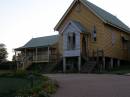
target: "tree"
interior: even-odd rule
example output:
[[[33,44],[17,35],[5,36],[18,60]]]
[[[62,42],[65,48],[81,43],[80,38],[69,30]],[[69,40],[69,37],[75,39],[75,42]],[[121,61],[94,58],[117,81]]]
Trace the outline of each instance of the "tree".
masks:
[[[1,43],[0,44],[0,63],[3,63],[1,62],[6,61],[7,55],[8,55],[7,50],[5,44]]]

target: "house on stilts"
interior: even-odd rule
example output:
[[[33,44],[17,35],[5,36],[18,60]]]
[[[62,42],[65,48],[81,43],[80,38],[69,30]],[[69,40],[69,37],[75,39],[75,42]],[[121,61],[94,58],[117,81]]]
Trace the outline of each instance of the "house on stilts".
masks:
[[[21,52],[22,56],[20,59],[23,58],[22,61],[24,65],[22,65],[22,69],[23,68],[29,67],[32,62],[37,62],[35,63],[42,62],[47,62],[51,64],[58,64],[60,60],[61,61],[63,62],[59,65],[57,66],[62,66],[62,68],[63,72],[67,72],[72,70],[80,72],[91,72],[95,70],[104,70],[109,68],[118,67],[125,62],[129,61],[130,59],[130,53],[129,51],[130,49],[128,45],[130,45],[130,28],[117,18],[117,17],[93,4],[86,0],[74,0],[70,6],[57,24],[54,29],[54,30],[59,32],[59,34],[54,36],[43,37],[31,39],[25,46],[15,49],[16,52]],[[53,60],[53,57],[55,61],[51,61]],[[18,66],[16,67],[19,67],[19,63]]]

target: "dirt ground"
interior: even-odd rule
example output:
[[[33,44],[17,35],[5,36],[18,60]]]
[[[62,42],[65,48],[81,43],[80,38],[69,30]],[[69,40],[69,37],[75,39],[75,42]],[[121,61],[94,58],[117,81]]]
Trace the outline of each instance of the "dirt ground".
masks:
[[[59,83],[60,87],[55,95],[51,96],[54,97],[130,97],[130,76],[120,75],[116,75],[98,74],[46,74],[51,78],[57,80]]]

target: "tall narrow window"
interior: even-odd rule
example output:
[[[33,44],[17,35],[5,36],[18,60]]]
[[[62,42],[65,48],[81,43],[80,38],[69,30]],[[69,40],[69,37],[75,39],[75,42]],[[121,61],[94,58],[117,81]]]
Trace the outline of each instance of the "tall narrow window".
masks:
[[[126,38],[128,37],[122,36],[122,41],[123,49],[128,49],[128,40],[130,39]]]
[[[75,49],[75,33],[73,33],[73,35],[72,40],[73,38],[72,43],[72,49]]]
[[[94,25],[92,34],[93,36],[93,41],[96,41],[97,39],[97,33],[95,25]]]
[[[112,31],[111,34],[112,32],[112,46],[115,44],[116,40],[115,32]]]
[[[127,41],[123,41],[123,49],[127,49],[128,48],[127,43]]]
[[[76,41],[75,33],[69,33],[68,36],[68,41],[67,46],[69,50],[75,49]]]

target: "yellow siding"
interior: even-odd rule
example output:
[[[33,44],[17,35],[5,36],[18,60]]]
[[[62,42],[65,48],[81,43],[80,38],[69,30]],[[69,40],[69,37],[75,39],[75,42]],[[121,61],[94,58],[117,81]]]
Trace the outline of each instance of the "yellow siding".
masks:
[[[123,49],[122,39],[121,38],[121,34],[122,34],[129,37],[129,33],[128,35],[127,33],[117,29],[113,27],[111,27],[107,25],[105,25],[104,38],[103,44],[105,52],[105,55],[108,56],[115,58],[124,59],[124,60],[128,60],[128,49]],[[115,33],[115,43],[113,46],[112,43],[112,32]]]
[[[102,37],[102,32],[104,31],[103,27],[104,29],[104,25],[102,21],[97,17],[87,8],[83,5],[81,3],[80,9],[80,13],[78,10],[77,12],[77,7],[76,5],[73,7],[68,15],[62,23],[59,28],[59,32],[62,30],[69,20],[74,20],[78,21],[86,28],[89,33],[92,33],[93,28],[94,24],[97,28],[98,34],[97,32],[97,37],[99,37],[100,35],[100,38],[97,38],[97,42],[95,43],[94,44],[92,40],[90,35],[89,40],[89,48],[91,53],[92,51],[92,49],[102,48],[102,47],[101,43],[102,39],[101,37]]]
[[[122,49],[121,34],[121,33],[125,33],[113,27],[111,27],[103,23],[104,22],[100,19],[93,13],[87,8],[84,5],[80,4],[81,5],[80,7],[80,11],[77,11],[77,3],[71,10],[65,18],[59,27],[59,32],[63,30],[64,27],[69,20],[75,20],[80,22],[87,30],[88,33],[89,31],[88,48],[90,56],[92,56],[92,51],[95,50],[99,49],[103,49],[105,53],[105,56],[114,58],[125,59],[127,60],[128,58],[128,53],[127,51]],[[93,42],[92,37],[92,32],[94,25],[96,26],[97,36],[97,41],[95,42]],[[115,32],[116,40],[116,42],[114,46],[112,46],[112,35],[111,31]],[[61,55],[63,51],[63,49],[62,44],[63,46],[63,39],[61,35],[61,38],[59,42],[60,46],[59,47]],[[84,34],[81,34],[81,41],[82,39],[82,35]],[[81,49],[82,47],[82,40],[81,42]]]

